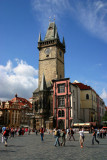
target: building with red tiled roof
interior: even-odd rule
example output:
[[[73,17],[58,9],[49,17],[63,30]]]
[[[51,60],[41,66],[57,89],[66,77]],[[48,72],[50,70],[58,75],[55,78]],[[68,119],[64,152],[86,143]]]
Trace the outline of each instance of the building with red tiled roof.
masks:
[[[75,84],[82,90],[92,90],[92,88],[91,87],[86,85],[82,83],[78,83],[74,82],[73,84]]]
[[[105,112],[104,110],[105,106],[105,104],[103,100],[103,98],[102,100],[92,87],[89,86],[82,83],[80,83],[76,81],[75,80],[73,84],[79,87],[81,91],[80,94],[80,100],[81,116],[80,116],[82,121],[85,122],[98,122],[96,123],[100,125],[101,123],[102,118]]]
[[[18,98],[17,93],[14,98],[6,102],[2,102],[1,104],[1,108],[0,106],[2,113],[2,120],[3,118],[2,125],[4,125],[10,127],[15,127],[26,126],[30,125],[28,124],[29,122],[29,116],[27,116],[27,114],[32,113],[32,105],[29,101],[24,98],[19,97]]]

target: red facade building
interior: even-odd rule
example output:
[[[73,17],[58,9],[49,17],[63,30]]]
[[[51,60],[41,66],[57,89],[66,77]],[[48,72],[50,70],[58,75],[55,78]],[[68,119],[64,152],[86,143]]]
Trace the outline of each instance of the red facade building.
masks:
[[[56,127],[61,128],[70,128],[72,120],[71,113],[70,115],[71,110],[70,103],[71,103],[70,99],[71,95],[70,86],[70,80],[69,78],[65,78],[63,79],[57,80],[53,80],[53,114],[55,125]]]

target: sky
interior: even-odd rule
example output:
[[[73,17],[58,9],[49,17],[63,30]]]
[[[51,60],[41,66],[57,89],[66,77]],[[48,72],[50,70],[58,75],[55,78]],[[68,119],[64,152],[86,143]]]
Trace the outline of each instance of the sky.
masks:
[[[38,86],[38,80],[39,52],[37,48],[38,42],[39,33],[40,33],[43,41],[49,24],[49,18],[52,23],[55,16],[55,21],[60,39],[62,41],[64,35],[66,47],[65,60],[65,77],[70,79],[71,83],[76,80],[87,85],[91,86],[104,101],[107,106],[107,0],[0,0],[0,100],[8,100],[12,99],[15,95],[17,93],[19,97],[22,97],[27,99],[31,97],[33,92]]]

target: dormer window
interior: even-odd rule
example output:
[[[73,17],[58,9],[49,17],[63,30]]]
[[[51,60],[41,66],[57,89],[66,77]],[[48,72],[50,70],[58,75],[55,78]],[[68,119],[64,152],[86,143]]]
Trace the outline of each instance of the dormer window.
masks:
[[[50,27],[49,26],[49,30],[52,30],[54,28]]]

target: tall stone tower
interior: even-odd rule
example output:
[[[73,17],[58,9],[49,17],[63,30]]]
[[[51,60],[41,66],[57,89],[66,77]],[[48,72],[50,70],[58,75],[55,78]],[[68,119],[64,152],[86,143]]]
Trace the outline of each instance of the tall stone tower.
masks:
[[[58,35],[57,28],[55,24],[55,22],[51,22],[47,30],[44,40],[41,40],[41,34],[39,34],[38,44],[39,54],[39,80],[38,87],[33,93],[33,105],[34,121],[35,125],[34,123],[35,128],[39,129],[42,125],[43,126],[47,128],[52,128],[53,122],[53,90],[52,83],[51,83],[53,79],[63,79],[64,77],[64,60],[65,46],[64,37],[61,43]]]
[[[64,78],[64,60],[65,46],[64,37],[62,43],[61,43],[58,35],[57,28],[55,22],[51,22],[53,23],[50,23],[45,37],[44,40],[41,40],[41,35],[39,35],[38,45],[39,53],[39,82],[38,87],[40,87],[42,80],[43,73],[45,76],[45,78],[47,86],[47,88],[49,84],[50,85],[52,79],[59,79]]]

